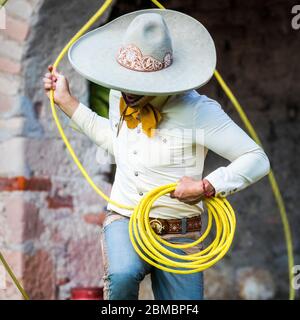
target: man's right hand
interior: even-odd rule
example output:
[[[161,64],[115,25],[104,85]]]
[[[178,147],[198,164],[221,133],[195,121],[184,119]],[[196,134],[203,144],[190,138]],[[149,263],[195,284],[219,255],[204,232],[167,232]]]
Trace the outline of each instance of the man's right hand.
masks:
[[[49,72],[46,73],[43,79],[45,92],[50,99],[50,91],[54,89],[54,102],[71,118],[76,109],[79,103],[77,99],[72,96],[70,92],[68,80],[61,74],[51,65],[48,68]]]

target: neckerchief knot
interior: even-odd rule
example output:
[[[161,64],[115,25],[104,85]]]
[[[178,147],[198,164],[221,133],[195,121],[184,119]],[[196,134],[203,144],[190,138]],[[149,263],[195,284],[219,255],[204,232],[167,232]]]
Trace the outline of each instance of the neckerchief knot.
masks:
[[[137,105],[133,106],[127,105],[123,97],[120,98],[120,119],[119,123],[118,134],[123,121],[125,121],[129,129],[133,129],[137,127],[139,123],[141,123],[143,132],[149,137],[152,137],[158,125],[162,118],[160,112],[153,106],[149,103],[153,98],[154,100],[154,96],[148,96],[150,97],[145,97],[140,100]]]

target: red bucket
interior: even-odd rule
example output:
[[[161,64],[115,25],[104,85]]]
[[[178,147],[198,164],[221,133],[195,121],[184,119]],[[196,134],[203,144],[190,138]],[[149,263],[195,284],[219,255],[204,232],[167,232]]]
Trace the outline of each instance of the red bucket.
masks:
[[[99,287],[78,287],[71,289],[71,300],[103,300],[103,288]]]

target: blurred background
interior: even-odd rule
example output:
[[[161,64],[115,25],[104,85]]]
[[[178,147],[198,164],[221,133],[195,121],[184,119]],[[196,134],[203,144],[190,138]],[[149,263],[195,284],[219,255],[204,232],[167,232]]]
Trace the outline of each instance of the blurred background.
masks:
[[[102,286],[102,265],[100,235],[106,204],[89,186],[71,160],[53,122],[49,105],[42,88],[42,78],[46,70],[69,39],[102,4],[102,0],[81,1],[77,0],[60,1],[52,0],[9,0],[6,5],[5,26],[0,29],[0,248],[32,299],[68,299],[72,288],[80,286],[87,287]],[[292,8],[298,2],[287,0],[209,0],[170,0],[161,2],[168,8],[184,12],[194,17],[204,24],[215,40],[218,58],[217,67],[244,107],[261,139],[279,183],[285,202],[293,234],[295,263],[300,265],[300,218],[298,210],[300,152],[299,147],[300,65],[299,61],[300,41],[300,30],[292,28]],[[287,256],[280,216],[267,177],[259,183],[229,198],[237,214],[237,230],[232,249],[220,263],[205,272],[205,299],[288,299],[288,275]],[[68,127],[68,120],[60,113],[61,119],[74,148],[95,182],[108,194],[114,177],[114,165],[99,165],[95,160],[97,149],[86,137]],[[65,58],[59,70],[70,79],[73,94],[102,116],[108,116],[107,96],[108,90],[88,82],[76,73]],[[149,0],[118,0],[107,12],[96,27],[130,11],[155,7]],[[216,82],[213,78],[200,92],[218,100],[229,115],[242,126],[240,119]],[[20,295],[7,275],[6,289],[0,289],[0,299],[21,299]],[[209,152],[205,170],[209,172],[227,162]],[[140,298],[152,298],[150,282],[146,278],[141,287]]]

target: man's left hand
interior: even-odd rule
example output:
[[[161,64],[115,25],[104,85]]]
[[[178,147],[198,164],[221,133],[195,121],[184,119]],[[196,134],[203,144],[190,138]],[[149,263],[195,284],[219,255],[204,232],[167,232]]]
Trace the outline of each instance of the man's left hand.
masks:
[[[179,183],[174,191],[170,193],[170,198],[175,198],[187,204],[193,205],[196,204],[205,198],[205,192],[210,192],[214,190],[214,187],[206,180],[204,181],[205,185],[205,191],[204,189],[202,180],[194,180],[194,179],[190,177],[184,176],[179,181]]]

